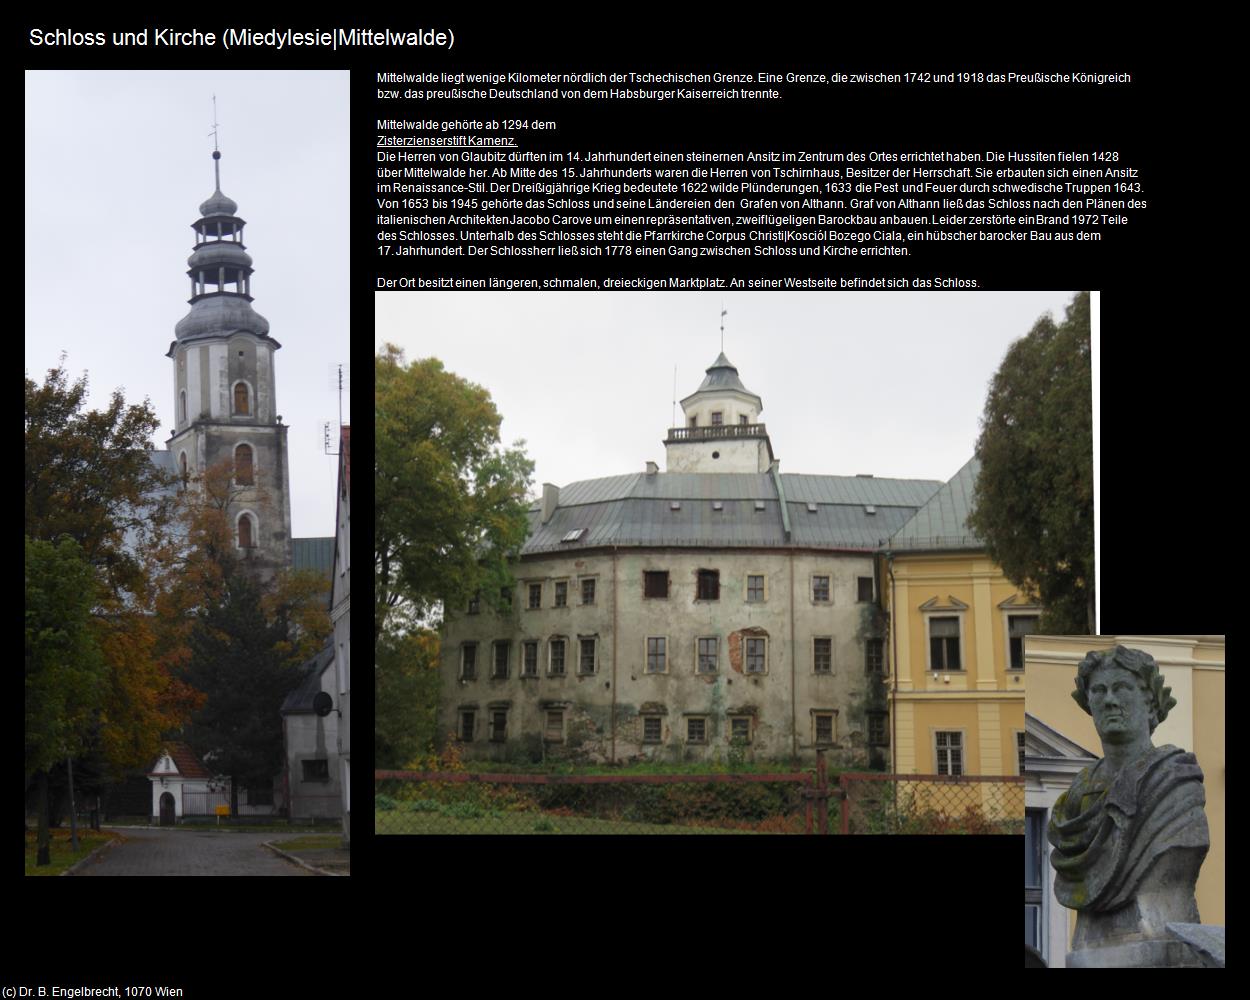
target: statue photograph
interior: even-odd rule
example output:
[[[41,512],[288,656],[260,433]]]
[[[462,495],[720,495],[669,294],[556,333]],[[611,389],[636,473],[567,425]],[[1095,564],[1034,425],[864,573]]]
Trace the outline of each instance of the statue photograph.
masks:
[[[1055,804],[1047,833],[1055,875],[1054,892],[1061,905],[1079,912],[1067,967],[1166,967],[1202,965],[1178,936],[1178,926],[1201,923],[1193,890],[1210,844],[1202,773],[1194,754],[1170,745],[1155,747],[1150,735],[1176,704],[1154,658],[1144,651],[1118,646],[1110,650],[1089,652],[1079,664],[1073,698],[1092,718],[1102,745],[1103,759],[1081,771]]]

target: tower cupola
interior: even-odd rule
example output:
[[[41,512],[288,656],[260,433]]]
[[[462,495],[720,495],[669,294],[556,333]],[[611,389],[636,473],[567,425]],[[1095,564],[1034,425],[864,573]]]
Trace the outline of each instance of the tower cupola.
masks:
[[[671,428],[665,441],[667,471],[674,472],[764,472],[772,464],[773,456],[765,426],[758,420],[763,407],[761,398],[747,389],[740,379],[738,370],[722,352],[707,370],[704,379],[696,391],[680,401],[686,421],[684,427]]]

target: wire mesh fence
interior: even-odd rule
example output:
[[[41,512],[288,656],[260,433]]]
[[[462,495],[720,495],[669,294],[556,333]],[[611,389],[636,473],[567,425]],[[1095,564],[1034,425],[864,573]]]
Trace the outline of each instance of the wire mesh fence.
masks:
[[[973,834],[1022,835],[1024,831],[1024,777],[855,774],[840,775],[841,798],[840,829],[842,833],[871,834]]]
[[[813,776],[809,773],[781,774],[649,775],[528,775],[428,772],[377,772],[375,783],[375,833],[386,834],[700,834],[805,833],[819,820],[813,808]]]

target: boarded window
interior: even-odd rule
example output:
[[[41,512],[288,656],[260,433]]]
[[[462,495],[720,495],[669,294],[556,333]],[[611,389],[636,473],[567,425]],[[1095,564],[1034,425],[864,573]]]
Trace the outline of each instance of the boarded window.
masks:
[[[937,774],[942,775],[958,776],[962,774],[962,732],[936,732],[936,740]]]
[[[698,673],[716,673],[718,668],[718,638],[711,637],[697,639],[698,647],[697,653]]]
[[[959,623],[958,618],[933,618],[929,619],[930,645],[930,669],[937,671],[944,670],[961,670],[960,654]]]
[[[235,385],[234,390],[234,413],[241,415],[246,415],[250,414],[248,388],[245,383],[240,382]]]
[[[832,673],[832,639],[828,637],[822,637],[813,639],[813,654],[814,672],[819,673]]]
[[[583,674],[593,674],[596,670],[596,640],[592,638],[582,638],[580,642],[579,672]]]
[[[830,577],[826,576],[814,576],[812,579],[812,598],[815,603],[828,603],[830,600]]]
[[[662,719],[658,716],[645,716],[643,719],[643,743],[657,743],[661,742],[662,736]]]
[[[1008,619],[1008,626],[1010,649],[1010,669],[1024,669],[1024,641],[1026,636],[1036,633],[1038,625],[1038,616],[1024,616],[1010,615]]]
[[[764,673],[766,669],[766,640],[762,638],[746,638],[746,667],[747,673]]]
[[[692,717],[687,719],[687,738],[689,743],[706,743],[707,726],[705,718],[697,717]]]
[[[764,599],[764,575],[748,575],[747,580],[747,602],[762,602]]]
[[[555,583],[554,596],[554,607],[563,607],[567,606],[567,596],[568,586],[567,581],[558,581]]]
[[[550,643],[550,673],[554,676],[563,676],[565,673],[565,659],[566,649],[565,640],[561,639],[553,639]]]
[[[697,584],[697,600],[719,600],[719,570],[698,570]]]
[[[253,476],[253,455],[252,448],[245,444],[239,444],[235,450],[235,480],[237,485],[252,485],[254,481]]]
[[[666,669],[666,637],[647,637],[647,661],[646,672],[651,673],[664,673]]]
[[[251,516],[245,514],[241,516],[238,521],[238,543],[240,548],[249,548],[254,547],[253,528]]]
[[[527,641],[522,644],[523,650],[523,667],[522,672],[524,676],[533,677],[538,675],[538,641]]]
[[[548,710],[546,713],[546,724],[544,736],[547,742],[563,742],[563,735],[564,715],[563,710]]]
[[[668,598],[668,586],[669,576],[667,571],[644,571],[644,598]]]

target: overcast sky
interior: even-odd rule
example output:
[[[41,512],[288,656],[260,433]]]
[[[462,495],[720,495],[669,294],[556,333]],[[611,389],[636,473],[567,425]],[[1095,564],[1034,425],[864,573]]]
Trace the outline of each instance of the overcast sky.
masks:
[[[663,442],[668,427],[685,423],[673,402],[695,392],[720,350],[719,313],[725,303],[724,351],[747,388],[763,399],[762,417],[783,472],[948,480],[972,457],[989,382],[1009,346],[1048,311],[1059,321],[1075,292],[820,293],[608,293],[604,292],[442,293],[389,292],[375,294],[377,346],[389,340],[405,349],[408,359],[439,357],[449,370],[488,389],[503,417],[503,441],[522,439],[536,464],[535,481],[563,486],[574,481],[643,470],[647,459],[665,465]]]
[[[163,449],[174,425],[172,361],[165,356],[174,338],[174,325],[189,311],[187,266],[199,204],[213,192],[212,95],[217,94],[223,192],[239,204],[247,249],[254,261],[253,304],[283,348],[275,355],[278,412],[287,423],[293,532],[298,537],[333,535],[337,460],[324,454],[322,424],[338,422],[338,397],[330,377],[333,363],[349,361],[347,72],[57,72],[27,72],[25,102],[25,369],[39,383],[64,351],[71,376],[89,373],[92,407],[105,407],[113,388],[122,387],[128,403],[149,397],[162,423],[154,444]]]

